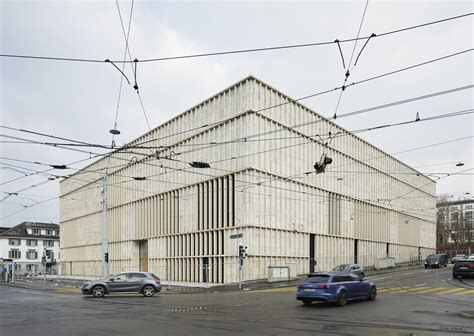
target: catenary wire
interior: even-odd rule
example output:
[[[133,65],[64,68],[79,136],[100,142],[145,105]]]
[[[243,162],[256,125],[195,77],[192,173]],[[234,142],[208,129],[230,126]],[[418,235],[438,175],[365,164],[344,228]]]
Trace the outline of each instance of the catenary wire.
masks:
[[[152,62],[174,60],[182,59],[214,56],[234,54],[256,52],[285,49],[311,47],[334,44],[334,41],[324,41],[326,42],[321,42],[298,44],[286,45],[260,48],[246,49],[227,51],[175,56],[156,58],[152,58],[139,60],[139,62]],[[100,63],[104,63],[104,60],[95,59],[79,58],[52,57],[48,56],[21,55],[15,54],[0,54],[0,57],[13,58],[35,59],[40,60],[65,61],[79,62]],[[449,21],[463,18],[474,15],[474,13],[471,12],[460,15],[415,25],[402,28],[377,34],[375,37],[381,37],[424,27]],[[353,38],[343,39],[339,40],[339,43],[353,42],[358,39]],[[359,37],[358,40],[366,40],[372,37],[370,36]],[[113,63],[130,62],[126,61],[117,60]]]

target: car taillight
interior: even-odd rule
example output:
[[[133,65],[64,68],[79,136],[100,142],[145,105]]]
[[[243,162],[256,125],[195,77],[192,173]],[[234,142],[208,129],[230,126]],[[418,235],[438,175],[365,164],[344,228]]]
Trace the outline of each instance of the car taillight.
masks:
[[[323,289],[329,289],[330,287],[330,285],[321,285],[319,286],[318,287],[318,288]]]
[[[155,282],[158,284],[160,284],[160,278],[155,278]]]
[[[470,269],[474,269],[474,265],[469,265],[468,268]]]
[[[453,267],[455,269],[459,268],[459,264],[456,262]]]

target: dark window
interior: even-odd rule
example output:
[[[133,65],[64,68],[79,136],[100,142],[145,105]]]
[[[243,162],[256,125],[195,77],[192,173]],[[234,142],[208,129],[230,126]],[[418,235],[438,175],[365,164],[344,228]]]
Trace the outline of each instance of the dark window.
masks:
[[[137,280],[146,278],[146,275],[141,273],[130,273],[129,272],[128,277],[133,280]]]
[[[21,251],[15,250],[10,250],[9,253],[9,258],[16,259],[22,258],[21,257]]]
[[[333,270],[336,271],[343,271],[350,265],[344,264],[336,266]]]
[[[9,245],[17,246],[21,244],[21,240],[19,239],[9,239]]]
[[[350,274],[346,275],[335,276],[332,281],[334,283],[346,282],[350,281],[354,281],[354,280]]]
[[[314,276],[311,276],[304,280],[303,283],[324,283],[328,281],[329,277],[329,275],[318,275]]]

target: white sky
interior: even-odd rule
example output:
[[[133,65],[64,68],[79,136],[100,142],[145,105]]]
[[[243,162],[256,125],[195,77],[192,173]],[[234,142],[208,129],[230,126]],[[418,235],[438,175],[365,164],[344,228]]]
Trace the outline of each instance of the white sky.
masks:
[[[165,2],[136,0],[134,6],[129,45],[133,57],[139,59],[344,39],[356,37],[366,1],[258,2]],[[82,141],[110,145],[111,137],[108,131],[113,128],[121,74],[111,64],[67,62],[0,58],[0,95],[1,125],[29,130]],[[138,82],[149,121],[153,128],[250,74],[294,98],[341,86],[345,74],[337,45],[324,46],[138,64]],[[115,1],[0,1],[0,53],[94,59],[123,59],[125,44]],[[361,137],[389,153],[471,136],[469,139],[397,155],[399,159],[425,173],[452,173],[473,167],[473,137],[474,120],[472,115],[420,123],[363,133]],[[473,48],[473,16],[370,40],[349,78],[349,83],[468,49]],[[436,92],[473,84],[473,51],[455,57],[349,88],[343,95],[338,114]],[[473,12],[473,1],[410,1],[402,2],[370,1],[361,31],[361,37]],[[45,166],[11,161],[6,158],[53,164],[67,164],[87,158],[86,154],[41,145],[9,143],[10,139],[3,137],[0,144],[0,199],[10,193],[47,181],[47,177],[35,175],[18,179],[23,174],[8,168],[7,164],[35,170],[45,170]],[[473,89],[336,120],[348,130],[411,120],[419,113],[421,118],[473,108]],[[25,209],[24,207],[59,195],[58,181],[50,181],[4,200],[0,205],[0,226],[12,226],[24,221],[59,222],[58,200],[54,200]],[[128,142],[149,130],[132,86],[124,85],[117,126],[122,133],[116,140],[117,145]],[[473,195],[473,175],[459,175],[441,179],[437,185],[437,193],[451,193],[457,198],[469,192]],[[305,105],[326,117],[333,116],[339,93],[332,93],[303,101]],[[52,142],[58,140],[2,129],[0,134]],[[131,1],[120,1],[122,16],[127,26]],[[341,44],[348,63],[354,43]],[[131,70],[126,68],[127,77],[133,78]],[[362,45],[363,41],[358,43],[355,58]],[[463,167],[454,166],[459,161],[465,163]]]

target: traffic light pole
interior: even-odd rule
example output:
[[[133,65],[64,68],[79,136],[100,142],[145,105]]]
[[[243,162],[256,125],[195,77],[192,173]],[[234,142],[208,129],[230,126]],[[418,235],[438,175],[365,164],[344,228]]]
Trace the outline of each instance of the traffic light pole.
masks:
[[[47,269],[46,256],[46,246],[43,251],[43,258],[42,256],[43,266],[44,266],[43,269],[44,272],[43,277],[43,290],[46,290],[46,273]]]
[[[109,278],[109,268],[108,257],[108,191],[107,187],[108,183],[108,178],[106,174],[103,178],[103,235],[103,241],[102,239],[103,251],[102,257],[103,275],[104,279]],[[107,258],[106,256],[107,253]]]
[[[243,258],[239,258],[239,287],[238,287],[240,291],[242,289],[243,273]]]
[[[242,245],[241,241],[239,241],[238,248],[239,267],[239,278],[238,289],[241,290],[242,288],[243,272],[242,267],[243,269],[243,262],[242,249]]]

